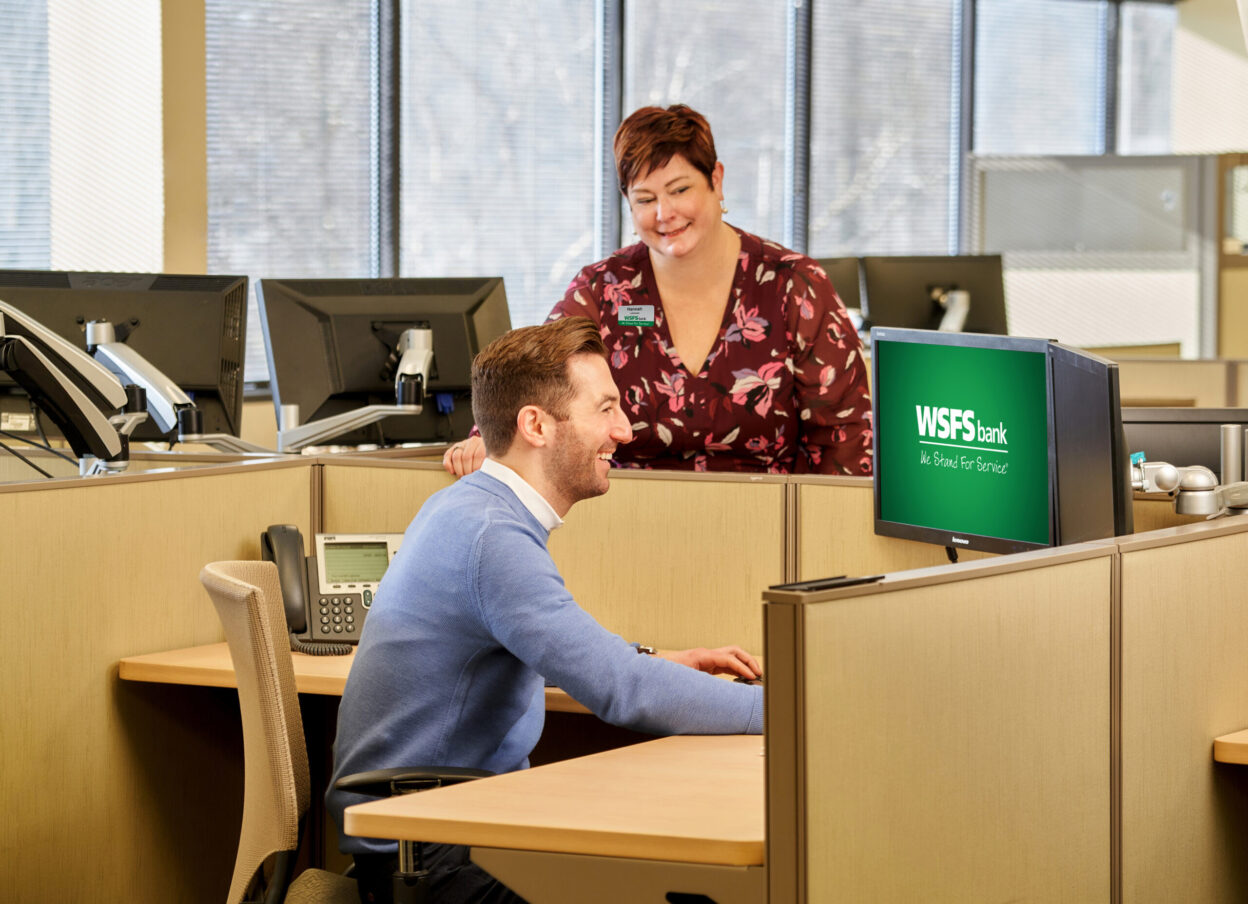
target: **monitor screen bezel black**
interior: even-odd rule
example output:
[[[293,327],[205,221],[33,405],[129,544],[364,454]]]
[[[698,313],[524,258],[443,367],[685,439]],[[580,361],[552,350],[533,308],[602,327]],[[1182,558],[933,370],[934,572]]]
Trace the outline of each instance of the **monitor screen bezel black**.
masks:
[[[95,319],[117,323],[130,334],[125,342],[183,390],[203,413],[202,432],[239,436],[242,422],[248,277],[232,275],[33,270],[0,270],[0,298],[79,348],[86,349],[85,320]],[[162,433],[151,418],[134,429],[132,441],[176,442],[176,428]],[[17,395],[25,396],[16,383],[0,373],[0,408],[8,409]],[[167,302],[181,311],[181,316],[162,317],[152,325],[151,308]],[[186,304],[207,307],[203,316],[187,317]],[[211,368],[206,364],[204,342],[213,342]],[[211,337],[204,336],[205,319],[218,324]],[[194,373],[187,371],[192,360]],[[174,335],[180,342],[168,341]]]
[[[861,262],[864,315],[870,325],[910,329],[935,329],[939,324],[940,316],[927,294],[930,287],[939,285],[947,289],[966,289],[970,294],[970,310],[961,331],[971,333],[1009,335],[1005,296],[1002,256],[998,254],[929,256],[863,256]]]
[[[1130,458],[1125,442],[1121,405],[1119,368],[1115,362],[1089,352],[1054,342],[1050,344],[1051,395],[1056,474],[1054,503],[1055,515],[1055,546],[1125,535],[1133,532],[1133,492],[1131,487]]]
[[[272,397],[278,424],[284,426],[283,406],[298,405],[300,425],[371,404],[395,404],[393,385],[372,377],[347,387],[352,378],[344,376],[339,344],[359,340],[362,333],[339,336],[346,323],[338,318],[392,324],[396,339],[403,322],[433,328],[434,362],[422,413],[393,416],[326,441],[328,445],[349,446],[448,442],[464,438],[472,427],[470,372],[472,358],[487,343],[511,328],[503,276],[469,277],[331,278],[263,278],[257,281],[257,296],[263,326]],[[455,411],[448,416],[437,410],[437,394],[449,394]],[[380,343],[367,345],[369,355],[378,354]],[[383,307],[344,310],[353,304]]]
[[[873,478],[874,532],[879,535],[930,543],[954,549],[968,549],[997,553],[1014,553],[1053,546],[1057,521],[1053,509],[1055,471],[1053,434],[1052,381],[1048,358],[1048,340],[987,334],[961,333],[874,327],[871,331],[873,434],[873,453],[876,471]],[[1048,424],[1047,436],[1049,461],[1048,474],[1049,519],[1048,542],[1039,543],[1002,537],[996,537],[887,520],[882,515],[882,500],[884,484],[879,466],[881,441],[889,439],[880,431],[879,404],[879,363],[878,344],[882,342],[906,342],[1038,353],[1045,357],[1046,373],[1046,409]]]

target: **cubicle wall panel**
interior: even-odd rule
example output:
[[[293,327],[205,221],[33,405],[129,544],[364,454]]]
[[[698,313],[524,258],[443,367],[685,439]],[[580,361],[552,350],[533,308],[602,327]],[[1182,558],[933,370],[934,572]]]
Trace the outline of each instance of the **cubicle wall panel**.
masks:
[[[1235,387],[1229,376],[1233,366],[1229,361],[1216,360],[1146,359],[1124,359],[1119,361],[1120,395],[1123,405],[1133,407],[1154,407],[1161,406],[1227,407],[1231,405],[1230,394]]]
[[[0,547],[0,573],[4,574],[6,634],[13,642],[0,667],[0,742],[5,750],[0,786],[8,817],[0,828],[0,871],[5,901],[223,901],[236,847],[241,804],[241,752],[236,695],[211,690],[161,687],[118,681],[117,662],[124,656],[217,641],[223,636],[212,605],[197,581],[201,565],[215,559],[258,558],[259,530],[274,520],[310,528],[309,466],[261,466],[251,470],[214,473],[212,469],[138,480],[108,479],[0,492],[0,522],[10,526]]]
[[[1197,523],[1205,520],[1205,516],[1177,514],[1172,500],[1168,498],[1136,498],[1133,502],[1133,533],[1138,534],[1171,527]]]
[[[455,480],[443,470],[439,463],[397,463],[380,461],[354,465],[327,463],[323,466],[323,485],[322,490],[323,524],[318,530],[340,533],[404,532],[425,501],[437,491],[452,484]]]
[[[1123,669],[1122,738],[1123,904],[1182,901],[1227,902],[1248,900],[1248,769],[1212,762],[1212,738],[1248,727],[1248,531],[1218,535],[1216,523],[1207,531],[1191,531],[1179,536],[1174,544],[1123,552]]]
[[[803,580],[846,574],[857,575],[881,574],[946,564],[948,560],[944,547],[913,541],[875,535],[872,480],[868,478],[847,479],[825,482],[814,477],[797,480],[798,528],[798,577]],[[959,558],[966,561],[984,558],[990,554],[960,549]]]
[[[805,605],[804,749],[806,786],[807,902],[1108,901],[1110,893],[1110,751],[1109,646],[1112,556],[1108,553],[1093,558],[966,580]]]
[[[1224,358],[1248,358],[1248,267],[1222,267],[1219,276],[1219,290],[1218,355]]]
[[[757,653],[762,651],[761,590],[784,579],[784,479],[726,480],[707,475],[648,475],[612,474],[610,491],[604,496],[580,502],[568,513],[565,525],[551,534],[549,549],[573,597],[603,625],[627,639],[667,648],[737,644]]]

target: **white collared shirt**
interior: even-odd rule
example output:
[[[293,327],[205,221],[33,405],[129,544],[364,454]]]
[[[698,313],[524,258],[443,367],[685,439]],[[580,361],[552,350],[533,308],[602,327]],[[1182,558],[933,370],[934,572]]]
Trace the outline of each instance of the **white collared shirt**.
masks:
[[[481,470],[485,473],[502,482],[510,488],[525,507],[549,533],[564,523],[546,499],[516,472],[507,466],[487,457],[482,463]]]

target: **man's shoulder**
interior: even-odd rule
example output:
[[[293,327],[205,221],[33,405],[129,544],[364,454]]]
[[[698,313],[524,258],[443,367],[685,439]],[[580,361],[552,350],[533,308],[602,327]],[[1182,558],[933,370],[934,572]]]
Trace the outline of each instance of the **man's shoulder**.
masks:
[[[454,519],[464,526],[476,525],[478,529],[485,529],[491,526],[522,527],[527,530],[540,527],[515,494],[507,485],[497,478],[478,470],[460,479],[431,498],[430,516],[440,519]]]

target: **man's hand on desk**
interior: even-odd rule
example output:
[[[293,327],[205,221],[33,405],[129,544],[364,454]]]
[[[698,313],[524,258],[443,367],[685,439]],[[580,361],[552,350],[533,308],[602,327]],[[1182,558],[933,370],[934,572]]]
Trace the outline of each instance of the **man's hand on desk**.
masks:
[[[653,655],[711,674],[730,674],[753,680],[762,675],[762,667],[756,658],[744,650],[736,646],[727,646],[715,649],[697,648],[679,651],[659,650]]]

